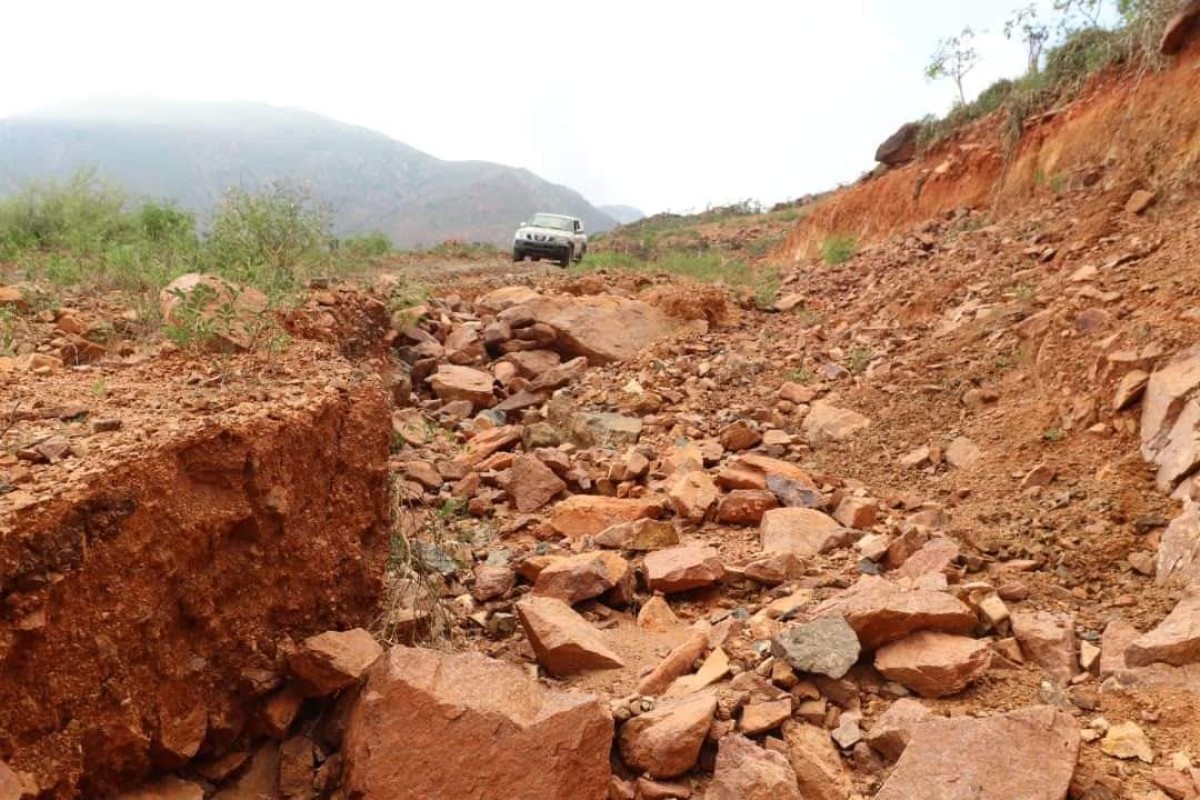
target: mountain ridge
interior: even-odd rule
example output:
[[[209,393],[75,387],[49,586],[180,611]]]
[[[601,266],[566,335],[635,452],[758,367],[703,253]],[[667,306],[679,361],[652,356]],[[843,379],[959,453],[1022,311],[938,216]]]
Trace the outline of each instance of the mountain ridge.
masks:
[[[94,101],[50,108],[0,120],[0,194],[12,193],[30,181],[67,178],[82,168],[94,167],[99,177],[110,180],[136,195],[173,201],[204,216],[230,187],[250,188],[281,180],[309,187],[316,198],[332,207],[337,231],[348,234],[382,231],[399,247],[429,246],[448,239],[506,244],[518,222],[539,211],[556,211],[581,217],[590,231],[602,232],[618,223],[571,188],[547,181],[528,170],[485,161],[445,161],[369,128],[334,120],[306,110],[252,103],[194,104],[158,100],[129,103]]]

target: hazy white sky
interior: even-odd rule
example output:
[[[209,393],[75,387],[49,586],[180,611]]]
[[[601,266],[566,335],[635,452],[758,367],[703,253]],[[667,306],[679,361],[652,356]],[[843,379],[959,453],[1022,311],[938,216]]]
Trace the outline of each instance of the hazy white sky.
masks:
[[[947,109],[954,95],[949,83],[928,83],[922,70],[938,40],[969,24],[991,32],[977,42],[984,60],[968,81],[969,93],[1023,69],[1022,48],[1000,36],[1003,20],[1027,0],[748,0],[717,2],[690,0],[519,1],[485,0],[291,2],[228,0],[185,3],[168,0],[4,0],[4,45],[0,51],[0,118],[73,98],[123,94],[212,101],[245,100],[295,106],[375,129],[442,158],[490,160],[523,167],[579,190],[595,203],[629,203],[649,212],[692,209],[747,198],[773,202],[853,180],[872,165],[875,146],[904,121]]]

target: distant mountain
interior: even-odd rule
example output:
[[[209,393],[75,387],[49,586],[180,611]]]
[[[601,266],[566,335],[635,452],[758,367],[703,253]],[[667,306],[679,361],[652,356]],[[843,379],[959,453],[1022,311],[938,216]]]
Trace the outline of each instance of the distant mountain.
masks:
[[[230,187],[250,188],[281,179],[310,187],[316,197],[332,206],[340,233],[383,231],[400,247],[431,245],[450,239],[507,244],[518,223],[540,210],[581,217],[589,231],[601,232],[616,226],[616,220],[567,187],[551,183],[526,170],[480,161],[444,161],[374,131],[342,123],[305,111],[254,104],[195,104],[138,100],[73,104],[0,121],[0,195],[13,192],[32,179],[66,179],[82,167],[95,167],[101,177],[114,181],[136,195],[173,200],[204,215]]]
[[[625,205],[603,205],[598,207],[600,211],[612,218],[621,225],[637,222],[647,216],[639,209]]]

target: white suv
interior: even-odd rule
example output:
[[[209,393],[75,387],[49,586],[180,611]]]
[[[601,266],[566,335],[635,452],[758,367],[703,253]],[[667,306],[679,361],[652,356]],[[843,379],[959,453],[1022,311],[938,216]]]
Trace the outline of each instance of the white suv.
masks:
[[[579,264],[587,250],[587,239],[582,222],[577,218],[556,214],[538,213],[527,223],[523,222],[515,234],[513,242],[513,260],[518,262],[528,258],[538,261],[543,257],[556,260],[561,267],[567,267],[572,260]]]

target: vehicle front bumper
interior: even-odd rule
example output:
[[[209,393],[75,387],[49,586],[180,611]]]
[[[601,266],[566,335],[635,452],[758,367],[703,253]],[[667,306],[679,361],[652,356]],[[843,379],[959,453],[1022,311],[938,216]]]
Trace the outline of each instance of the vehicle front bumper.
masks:
[[[514,253],[530,256],[561,258],[568,256],[570,252],[570,245],[563,243],[554,243],[521,239],[516,239],[513,243]]]

